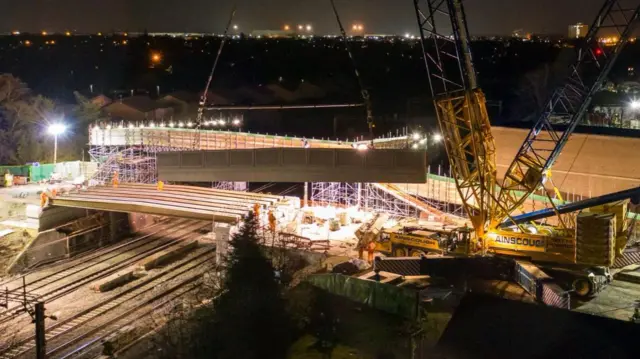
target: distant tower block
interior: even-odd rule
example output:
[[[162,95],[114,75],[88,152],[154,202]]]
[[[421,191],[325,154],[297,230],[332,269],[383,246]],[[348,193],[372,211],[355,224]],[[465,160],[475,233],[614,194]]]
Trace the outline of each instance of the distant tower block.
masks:
[[[582,38],[586,37],[589,27],[588,25],[580,23],[577,23],[577,24],[569,26],[568,37],[569,39],[573,39]]]

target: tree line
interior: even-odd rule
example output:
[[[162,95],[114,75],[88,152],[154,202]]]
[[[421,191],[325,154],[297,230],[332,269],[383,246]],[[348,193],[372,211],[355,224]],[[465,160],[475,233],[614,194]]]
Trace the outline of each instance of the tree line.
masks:
[[[94,104],[88,99],[78,93],[74,93],[76,101],[72,104],[63,104],[33,92],[27,85],[18,78],[10,74],[0,74],[0,165],[21,165],[31,162],[41,162],[48,163],[53,161],[53,140],[47,133],[48,126],[53,123],[62,122],[67,126],[67,131],[59,137],[58,161],[81,159],[88,142],[88,125],[101,120],[103,116],[98,105]]]

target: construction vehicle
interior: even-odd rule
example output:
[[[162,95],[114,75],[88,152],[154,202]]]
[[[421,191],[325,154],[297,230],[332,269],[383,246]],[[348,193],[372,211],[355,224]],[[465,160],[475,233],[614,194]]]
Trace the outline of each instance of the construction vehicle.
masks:
[[[376,213],[373,217],[363,222],[360,227],[356,230],[355,234],[358,241],[357,248],[359,252],[359,258],[363,260],[363,254],[364,250],[368,248],[370,243],[375,243],[380,237],[380,233],[385,223],[389,220],[388,214]]]
[[[392,256],[399,257],[411,256],[416,257],[425,256],[429,254],[453,254],[468,255],[474,252],[471,242],[471,238],[472,232],[471,228],[438,229],[428,228],[395,226],[391,228],[382,230],[379,237],[376,242],[376,251]]]
[[[498,182],[495,158],[495,147],[484,95],[478,84],[472,58],[469,33],[462,0],[413,0],[419,25],[422,48],[439,125],[444,142],[452,174],[465,211],[474,229],[469,238],[468,255],[481,257],[490,254],[520,258],[534,262],[547,263],[559,273],[570,275],[571,290],[580,295],[593,295],[602,289],[611,279],[607,269],[626,243],[624,238],[628,198],[638,194],[638,188],[563,206],[556,205],[549,194],[551,208],[543,213],[514,215],[531,193],[544,185],[551,167],[560,154],[570,135],[586,112],[593,94],[599,90],[638,22],[640,0],[606,0],[584,40],[576,45],[577,57],[566,83],[552,95],[539,120],[534,126],[508,170],[502,183]],[[598,40],[603,30],[616,32],[618,41],[615,46],[606,48]],[[552,119],[566,120],[567,126],[563,133],[556,133],[551,124]],[[554,217],[558,224],[535,222]]]

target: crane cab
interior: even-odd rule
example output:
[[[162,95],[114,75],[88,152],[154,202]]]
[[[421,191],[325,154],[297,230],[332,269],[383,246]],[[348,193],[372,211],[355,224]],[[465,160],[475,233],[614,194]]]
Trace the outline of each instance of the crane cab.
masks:
[[[474,234],[472,228],[438,229],[422,227],[409,227],[397,226],[392,228],[386,229],[380,232],[379,238],[376,242],[376,250],[390,256],[397,257],[418,256],[430,254],[451,254],[470,255],[475,247]]]

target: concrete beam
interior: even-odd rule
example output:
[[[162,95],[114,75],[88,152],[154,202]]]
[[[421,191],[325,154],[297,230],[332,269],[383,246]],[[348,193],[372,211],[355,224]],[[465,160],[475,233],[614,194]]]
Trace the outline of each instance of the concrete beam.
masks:
[[[165,185],[162,191],[158,190],[156,185],[148,184],[121,184],[117,187],[101,186],[63,194],[51,199],[51,205],[55,206],[101,210],[113,212],[132,212],[166,216],[171,216],[210,221],[215,218],[215,222],[234,223],[251,211],[255,204],[267,207],[282,201],[292,201],[291,197],[268,195],[185,186]]]
[[[190,151],[159,153],[157,163],[159,179],[166,181],[199,182],[224,181],[275,182],[380,182],[403,183],[424,183],[426,179],[426,155],[423,151],[382,149],[363,151],[358,151],[353,149],[285,148],[275,148],[271,149],[247,149],[212,151]]]
[[[52,205],[66,207],[91,209],[118,212],[133,212],[157,215],[178,217],[211,221],[214,215],[217,222],[234,223],[241,217],[237,215],[230,215],[226,213],[215,213],[210,211],[206,211],[191,209],[180,209],[173,206],[162,206],[155,204],[144,204],[132,202],[124,203],[105,200],[103,201],[80,199],[82,198],[57,198],[52,201]]]

